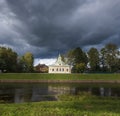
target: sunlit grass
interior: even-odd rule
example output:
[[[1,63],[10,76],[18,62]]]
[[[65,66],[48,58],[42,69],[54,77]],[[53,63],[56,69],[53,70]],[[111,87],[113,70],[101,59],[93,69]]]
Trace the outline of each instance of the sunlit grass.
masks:
[[[120,99],[116,98],[109,98],[109,99],[105,97],[99,97],[93,96],[86,94],[81,95],[83,96],[79,95],[76,96],[72,95],[66,95],[58,96],[62,98],[60,101],[54,101],[50,102],[50,101],[34,103],[30,103],[14,104],[0,104],[0,116],[120,116]]]
[[[32,73],[1,73],[0,75],[0,79],[24,79],[39,80],[120,80],[120,74],[48,74]]]

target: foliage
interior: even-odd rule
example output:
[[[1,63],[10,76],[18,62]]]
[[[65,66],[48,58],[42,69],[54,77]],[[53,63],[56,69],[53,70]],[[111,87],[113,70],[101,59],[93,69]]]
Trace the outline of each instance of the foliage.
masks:
[[[32,53],[27,52],[24,56],[21,57],[17,55],[18,54],[11,49],[12,48],[0,47],[0,70],[3,72],[32,72],[33,70],[33,61],[34,59]]]
[[[67,55],[68,61],[68,63],[72,63],[70,64],[74,66],[73,67],[72,72],[76,73],[83,72],[83,68],[86,67],[87,64],[88,62],[87,56],[85,52],[84,53],[80,47],[79,47],[77,48],[76,48],[72,50],[68,51]],[[85,66],[83,66],[84,64]]]
[[[91,48],[88,52],[89,60],[90,66],[92,71],[98,71],[99,69],[99,62],[100,64],[99,54],[98,50],[95,48]]]
[[[3,73],[4,71],[7,72],[5,71],[10,72],[16,72],[17,64],[17,53],[12,50],[13,49],[2,47],[0,47],[0,71],[1,69]]]
[[[74,72],[79,73],[83,73],[85,71],[86,67],[85,63],[78,63],[80,64],[76,64],[73,68]],[[75,69],[74,70],[74,68],[75,68]]]
[[[32,72],[33,70],[33,65],[34,59],[32,53],[28,52],[23,55],[22,60],[24,63],[24,71],[27,72]]]
[[[18,60],[18,72],[25,72],[25,64],[26,64],[22,55],[21,58],[19,55]]]
[[[120,69],[118,68],[119,66],[119,60],[120,60],[118,56],[119,56],[119,51],[117,45],[109,43],[110,44],[108,44],[103,48],[101,50],[101,63],[103,67],[103,70],[106,66],[109,72],[114,72]]]
[[[107,70],[106,57],[106,52],[105,48],[102,48],[100,51],[100,64],[102,67],[102,72],[106,72]]]
[[[91,72],[120,72],[120,52],[117,46],[117,45],[110,43],[108,44],[106,44],[100,51],[100,52],[95,48],[91,48],[88,50],[88,54],[86,56],[86,54],[82,49],[78,47],[67,52],[67,53],[66,57],[68,58],[68,62],[67,63],[73,66],[72,71],[74,73],[88,72],[90,71]],[[80,65],[81,64],[85,64],[85,68],[86,67],[83,72]],[[90,70],[88,70],[87,66],[90,66]]]

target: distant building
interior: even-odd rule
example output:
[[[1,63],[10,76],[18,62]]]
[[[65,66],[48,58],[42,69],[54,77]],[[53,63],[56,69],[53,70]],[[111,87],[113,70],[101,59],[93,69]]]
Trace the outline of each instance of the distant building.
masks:
[[[47,73],[48,71],[48,66],[47,66],[44,64],[37,64],[39,65],[35,66],[35,71],[38,72],[43,73]]]
[[[55,63],[54,64],[49,66],[48,74],[49,73],[71,73],[71,66],[62,61],[62,58],[60,54],[59,55]]]

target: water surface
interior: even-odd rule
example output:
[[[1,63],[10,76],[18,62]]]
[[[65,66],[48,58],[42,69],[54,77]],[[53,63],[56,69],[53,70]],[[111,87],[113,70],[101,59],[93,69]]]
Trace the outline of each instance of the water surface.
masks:
[[[64,94],[72,94],[77,95],[86,92],[96,96],[100,96],[105,97],[103,96],[110,97],[120,97],[120,85],[112,84],[47,84],[49,83],[43,84],[15,84],[11,83],[11,84],[6,83],[4,84],[0,84],[0,103],[16,103],[31,102],[48,101],[54,101],[59,100],[58,96]]]

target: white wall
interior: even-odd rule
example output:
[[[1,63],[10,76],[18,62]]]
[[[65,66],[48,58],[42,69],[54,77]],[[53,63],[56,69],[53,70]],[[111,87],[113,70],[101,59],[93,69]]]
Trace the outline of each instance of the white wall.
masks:
[[[49,73],[71,73],[71,67],[69,66],[49,66]]]

